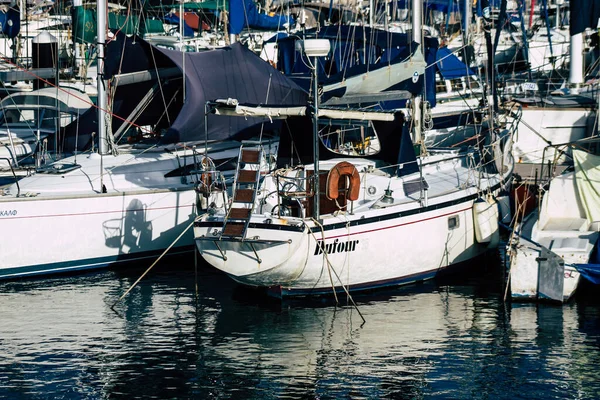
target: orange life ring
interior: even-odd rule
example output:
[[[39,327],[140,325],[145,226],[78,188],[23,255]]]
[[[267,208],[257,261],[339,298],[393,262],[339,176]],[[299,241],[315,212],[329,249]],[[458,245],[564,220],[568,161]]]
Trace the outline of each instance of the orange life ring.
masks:
[[[344,176],[348,177],[350,181],[347,198],[348,200],[353,201],[357,200],[359,196],[360,184],[360,176],[358,171],[353,164],[345,161],[342,161],[334,166],[329,172],[327,180],[327,188],[326,195],[328,199],[333,200],[339,198],[339,179]]]

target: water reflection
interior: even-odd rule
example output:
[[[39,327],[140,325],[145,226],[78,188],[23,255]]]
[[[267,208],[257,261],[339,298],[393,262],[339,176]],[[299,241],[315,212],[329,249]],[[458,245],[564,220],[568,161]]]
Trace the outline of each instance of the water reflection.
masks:
[[[600,360],[599,303],[590,295],[564,307],[504,304],[499,268],[476,265],[460,276],[355,298],[366,321],[365,325],[352,307],[336,307],[328,301],[276,302],[239,288],[224,276],[202,267],[198,278],[199,296],[195,296],[195,277],[189,261],[162,266],[115,307],[119,316],[109,308],[139,276],[140,271],[98,273],[66,278],[0,283],[0,342],[3,350],[0,360],[0,397],[81,397],[282,398],[593,398],[600,396],[600,390],[595,367]]]

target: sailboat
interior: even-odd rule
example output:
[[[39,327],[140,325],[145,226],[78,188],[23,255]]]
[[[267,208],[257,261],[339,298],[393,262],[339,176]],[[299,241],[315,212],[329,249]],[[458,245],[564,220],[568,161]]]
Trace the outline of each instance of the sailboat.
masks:
[[[510,269],[510,285],[512,299],[516,301],[547,300],[566,302],[573,296],[578,286],[582,273],[589,268],[586,264],[597,264],[591,268],[598,273],[598,259],[594,262],[593,257],[600,235],[600,216],[597,203],[597,178],[600,174],[600,158],[581,150],[573,150],[575,165],[574,171],[566,172],[552,179],[548,191],[544,194],[540,208],[526,217],[517,229],[518,235],[508,249],[511,258]]]
[[[597,252],[600,216],[597,211],[597,182],[600,160],[598,156],[586,152],[577,148],[587,140],[580,140],[561,144],[570,148],[570,155],[574,165],[562,174],[551,179],[548,189],[543,196],[539,209],[528,216],[517,226],[513,241],[509,243],[508,252],[511,258],[509,277],[512,299],[517,301],[524,300],[550,300],[560,302],[566,302],[574,295],[582,274],[587,274],[585,264],[594,264],[594,256]],[[571,37],[571,66],[570,81],[573,91],[578,92],[583,80],[583,59],[581,51],[583,44],[583,33],[587,27],[595,27],[600,19],[600,9],[586,0],[571,1],[571,7],[591,10],[588,15],[571,13],[570,33]],[[598,260],[595,260],[596,265],[589,268],[598,274]],[[548,148],[559,147],[550,143]]]
[[[0,263],[0,279],[122,265],[126,262],[156,257],[169,247],[171,255],[193,250],[193,236],[190,227],[196,216],[199,188],[204,182],[201,172],[207,168],[207,153],[214,160],[222,160],[215,168],[226,168],[232,151],[236,154],[240,144],[229,140],[230,133],[250,129],[258,120],[245,118],[232,125],[226,118],[222,125],[213,124],[217,132],[202,129],[205,121],[203,97],[205,91],[215,91],[224,95],[243,94],[251,101],[295,101],[306,98],[304,92],[280,75],[256,55],[238,45],[208,53],[188,54],[155,49],[138,38],[128,38],[138,46],[127,48],[127,54],[141,64],[145,53],[158,62],[145,71],[122,70],[117,78],[131,81],[122,91],[146,102],[132,102],[132,97],[120,97],[112,102],[113,112],[123,112],[128,118],[118,117],[127,130],[111,123],[116,130],[110,134],[108,123],[117,119],[109,110],[105,88],[114,85],[98,78],[99,107],[82,116],[81,127],[90,115],[96,118],[97,125],[78,135],[65,137],[61,146],[73,146],[74,155],[38,169],[35,173],[4,188],[0,193],[0,240],[2,251]],[[163,107],[161,115],[170,113],[169,104],[179,104],[180,112],[164,132],[144,131],[144,126],[134,125],[132,119],[143,125],[143,109],[153,108],[152,95]],[[101,2],[98,6],[98,73],[105,78],[104,67],[114,55],[104,53],[105,6]],[[185,99],[181,94],[181,88],[162,86],[161,73],[171,82],[184,83],[189,90]],[[208,58],[212,60],[206,75],[198,75]]]
[[[263,176],[256,167],[262,151],[260,143],[248,143],[241,148],[231,199],[220,206],[212,199],[220,193],[207,193],[209,207],[193,226],[198,251],[208,263],[245,285],[264,288],[276,296],[306,296],[365,290],[429,279],[448,267],[473,258],[496,246],[498,238],[498,204],[494,198],[510,178],[513,164],[510,152],[510,131],[500,132],[491,140],[469,149],[441,149],[417,158],[404,116],[395,112],[374,112],[362,109],[323,108],[319,106],[317,56],[329,54],[329,40],[303,41],[303,47],[315,72],[311,113],[304,107],[258,107],[233,101],[218,101],[211,104],[213,112],[220,115],[267,115],[272,118],[284,118],[288,121],[280,140],[276,170]]]
[[[304,145],[311,127],[290,117],[289,125],[300,129],[291,131],[291,143],[280,143],[277,170],[261,179],[251,165],[261,152],[260,146],[242,148],[237,176],[230,207],[213,208],[195,223],[196,242],[201,255],[211,265],[223,271],[242,284],[270,289],[277,296],[326,294],[334,292],[364,290],[430,279],[449,266],[471,259],[496,246],[498,238],[498,206],[492,195],[498,193],[511,175],[509,162],[500,173],[493,161],[484,159],[474,150],[462,154],[459,150],[433,151],[430,156],[416,158],[402,117],[394,114],[351,110],[319,109],[318,130],[323,131],[316,144],[323,159],[314,164],[309,146]],[[262,109],[253,111],[282,116],[284,111]],[[315,170],[319,171],[319,183],[312,183]],[[499,151],[501,139],[489,145]],[[217,104],[218,113],[227,112]],[[365,121],[361,126],[353,117]],[[293,163],[296,153],[300,159]]]

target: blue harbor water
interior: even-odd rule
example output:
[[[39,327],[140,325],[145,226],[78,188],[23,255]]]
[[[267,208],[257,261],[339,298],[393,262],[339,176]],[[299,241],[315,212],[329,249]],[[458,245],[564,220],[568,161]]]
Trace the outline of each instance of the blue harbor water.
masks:
[[[156,267],[114,310],[110,308],[139,276],[144,268],[91,273],[73,276],[0,283],[0,397],[9,399],[32,398],[227,398],[254,399],[295,398],[368,398],[587,399],[600,398],[600,301],[595,288],[586,287],[566,306],[505,303],[500,257],[486,257],[467,266],[458,274],[426,283],[354,297],[366,324],[351,306],[336,307],[330,300],[279,302],[233,284],[227,277],[200,265],[196,279],[192,260],[172,259]]]

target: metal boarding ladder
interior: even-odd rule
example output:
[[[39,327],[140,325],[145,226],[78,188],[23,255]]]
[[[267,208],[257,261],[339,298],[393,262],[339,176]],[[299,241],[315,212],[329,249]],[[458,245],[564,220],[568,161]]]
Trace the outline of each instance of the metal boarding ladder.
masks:
[[[245,240],[260,180],[260,167],[263,156],[263,149],[261,145],[255,142],[243,142],[241,146],[233,185],[233,193],[231,206],[224,220],[221,238]],[[256,145],[251,148],[246,148],[245,145]],[[250,169],[242,169],[242,166],[248,166]]]

